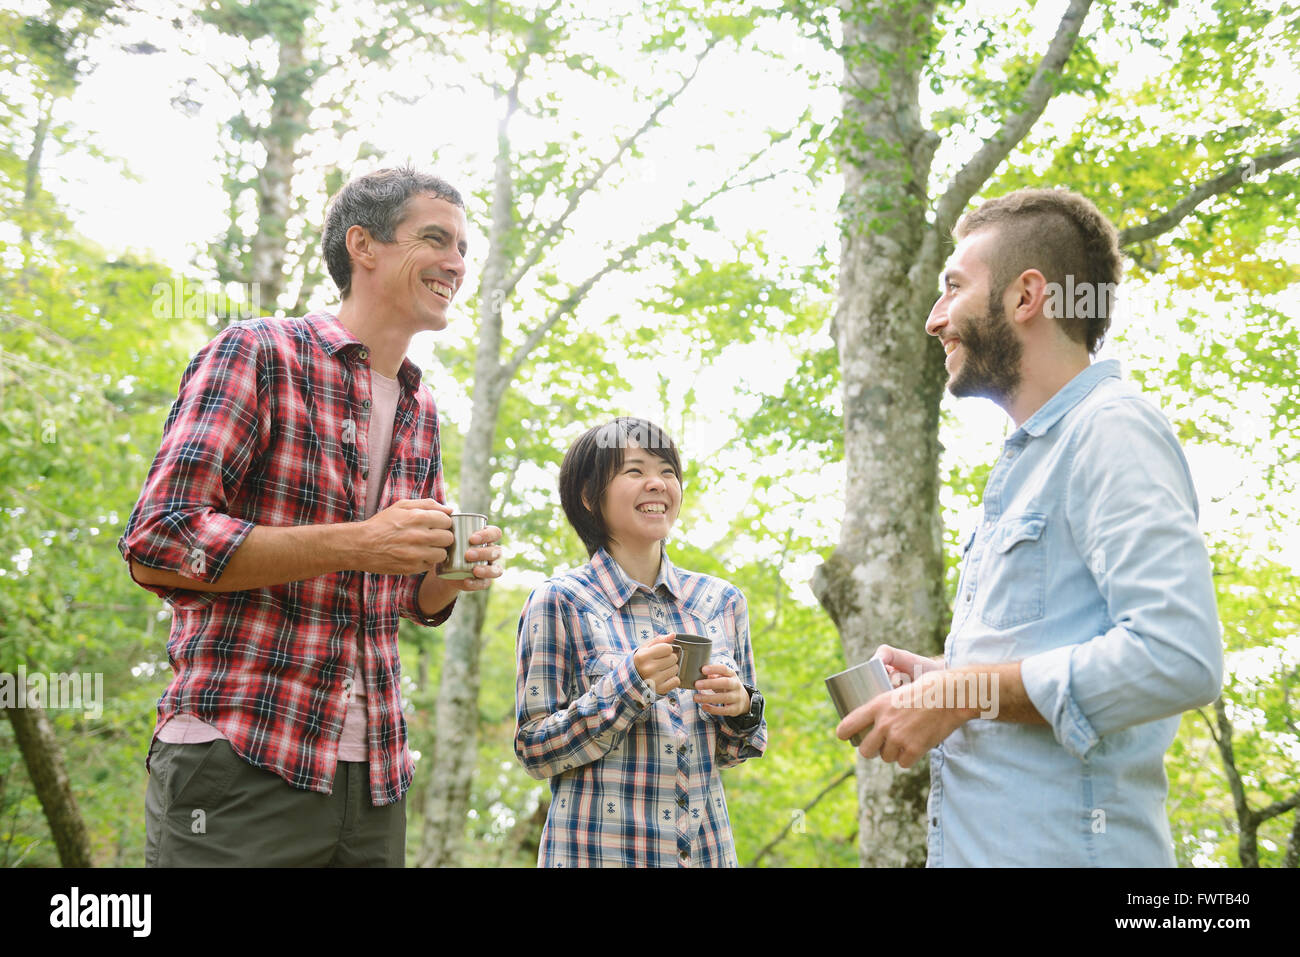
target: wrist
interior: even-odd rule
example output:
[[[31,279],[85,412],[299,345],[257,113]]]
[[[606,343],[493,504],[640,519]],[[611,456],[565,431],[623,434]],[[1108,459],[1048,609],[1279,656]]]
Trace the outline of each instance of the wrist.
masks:
[[[339,565],[339,571],[364,571],[364,556],[374,551],[367,547],[366,540],[369,531],[367,521],[358,521],[322,526],[328,534],[327,543]]]
[[[745,685],[744,687],[747,693],[748,705],[745,711],[737,716],[724,716],[724,721],[734,730],[744,732],[752,731],[762,722],[765,704],[764,696],[755,688]]]
[[[980,717],[987,713],[989,708],[988,696],[990,691],[996,697],[998,685],[996,676],[991,677],[987,670],[978,666],[964,666],[939,672],[944,676],[941,692],[943,706],[953,712],[955,727]]]
[[[453,582],[439,578],[434,570],[430,570],[424,576],[416,595],[418,610],[427,618],[434,618],[456,599],[460,591]]]

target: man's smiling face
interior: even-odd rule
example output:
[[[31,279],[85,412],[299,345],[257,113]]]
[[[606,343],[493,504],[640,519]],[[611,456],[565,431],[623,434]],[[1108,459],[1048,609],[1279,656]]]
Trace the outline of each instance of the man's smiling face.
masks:
[[[413,332],[446,328],[448,308],[464,279],[468,229],[464,209],[430,194],[415,194],[407,201],[406,214],[395,230],[393,243],[376,243],[376,260],[384,307],[397,316],[409,317]]]
[[[992,294],[989,259],[997,254],[997,237],[994,231],[986,230],[971,234],[958,243],[941,279],[942,291],[926,323],[926,332],[939,338],[947,355],[945,366],[949,374],[948,389],[955,396],[980,396],[1003,402],[1014,396],[1020,385],[1021,343],[1009,319],[1000,292]]]

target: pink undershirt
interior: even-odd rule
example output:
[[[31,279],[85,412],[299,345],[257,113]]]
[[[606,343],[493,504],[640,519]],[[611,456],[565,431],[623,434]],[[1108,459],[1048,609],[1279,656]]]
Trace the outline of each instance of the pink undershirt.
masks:
[[[367,443],[369,462],[384,462],[384,469],[370,469],[370,474],[377,478],[386,475],[397,406],[401,391],[399,382],[376,373],[371,369],[372,411],[369,421]],[[339,742],[338,761],[368,761],[366,734],[367,720],[365,685],[365,657],[360,633],[358,639],[358,670]],[[166,722],[156,735],[157,739],[169,743],[203,743],[227,738],[217,728],[188,713],[181,713]],[[377,512],[383,481],[367,483],[364,519],[369,518]]]

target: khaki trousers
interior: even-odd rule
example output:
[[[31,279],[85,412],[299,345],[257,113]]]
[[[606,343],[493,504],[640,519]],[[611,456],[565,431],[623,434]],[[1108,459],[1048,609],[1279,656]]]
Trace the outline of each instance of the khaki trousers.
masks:
[[[201,744],[171,744],[155,740],[146,799],[146,867],[403,867],[405,855],[405,800],[381,807],[371,806],[367,762],[339,762],[331,795],[295,788],[272,772],[251,766],[235,754],[225,739]]]

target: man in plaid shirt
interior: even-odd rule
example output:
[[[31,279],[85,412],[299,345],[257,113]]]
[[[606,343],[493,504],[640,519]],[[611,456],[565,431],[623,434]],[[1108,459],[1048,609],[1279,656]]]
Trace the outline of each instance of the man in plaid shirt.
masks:
[[[496,565],[476,566],[474,579],[450,582],[429,574],[454,542],[443,483],[436,406],[419,370],[405,355],[415,332],[446,328],[448,308],[464,277],[467,225],[461,196],[443,180],[410,169],[381,170],[348,183],[331,202],[324,230],[324,259],[343,297],[336,314],[320,312],[296,319],[260,319],[232,324],[198,353],[185,372],[156,457],[119,547],[137,582],[167,600],[174,612],[168,651],[175,676],[159,702],[146,805],[148,865],[403,865],[405,805],[413,769],[401,708],[398,615],[432,627],[447,620],[459,591],[484,589],[502,572]],[[467,560],[496,562],[500,530],[490,526],[472,536]]]

